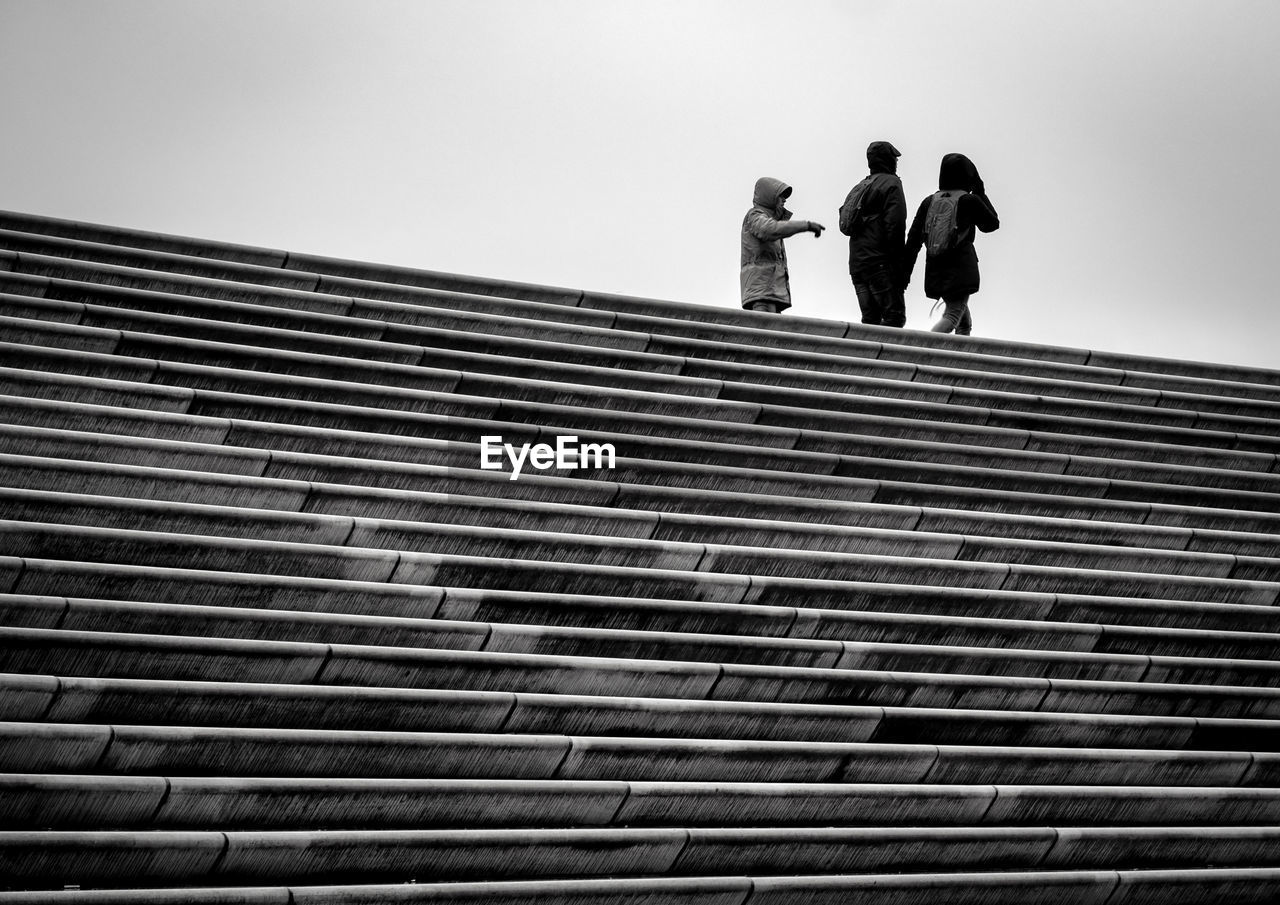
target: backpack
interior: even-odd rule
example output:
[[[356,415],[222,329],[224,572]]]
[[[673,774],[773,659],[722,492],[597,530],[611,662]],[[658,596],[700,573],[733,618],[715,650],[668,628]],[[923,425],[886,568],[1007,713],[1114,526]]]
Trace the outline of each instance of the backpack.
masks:
[[[929,258],[950,250],[959,244],[961,236],[957,223],[959,199],[967,193],[963,190],[948,190],[936,192],[932,197],[924,226],[926,254]]]
[[[839,210],[839,229],[844,235],[852,237],[857,235],[862,226],[861,212],[862,202],[868,189],[872,182],[873,176],[868,176],[852,188]]]

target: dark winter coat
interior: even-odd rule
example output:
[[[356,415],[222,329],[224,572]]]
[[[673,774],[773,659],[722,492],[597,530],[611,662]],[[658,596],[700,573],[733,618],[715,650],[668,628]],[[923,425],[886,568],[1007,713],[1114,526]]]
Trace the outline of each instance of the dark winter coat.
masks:
[[[939,191],[962,190],[966,192],[957,203],[957,226],[961,235],[956,246],[935,256],[926,256],[924,294],[931,299],[977,293],[980,285],[978,258],[974,245],[975,230],[988,233],[999,228],[999,218],[985,191],[982,180],[974,164],[964,154],[950,153],[943,157],[940,168]],[[929,195],[919,206],[907,236],[905,254],[905,271],[908,279],[925,240],[925,225],[933,196]]]
[[[741,233],[740,289],[743,308],[757,301],[774,302],[782,311],[790,307],[789,275],[783,239],[809,229],[808,221],[791,222],[792,213],[783,206],[792,188],[780,180],[762,176],[755,185],[752,207],[744,217]]]
[[[866,152],[871,182],[862,197],[861,214],[855,227],[855,234],[849,238],[849,272],[855,282],[863,282],[882,265],[888,265],[895,286],[904,286],[904,242],[906,231],[907,209],[901,179],[896,175],[898,152],[889,142],[879,141],[870,144]]]

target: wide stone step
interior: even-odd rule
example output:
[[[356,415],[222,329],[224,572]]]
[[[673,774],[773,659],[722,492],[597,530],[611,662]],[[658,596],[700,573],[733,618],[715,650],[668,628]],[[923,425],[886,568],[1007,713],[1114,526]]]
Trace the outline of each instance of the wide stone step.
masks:
[[[1061,678],[922,672],[730,662],[387,646],[31,628],[0,627],[0,666],[5,672],[99,678],[341,685],[370,687],[542,693],[572,695],[900,707],[1252,719],[1273,719],[1280,713],[1280,690],[1272,687],[1164,682],[1155,669],[1141,680]]]
[[[183,366],[209,385],[192,390],[176,378],[173,387],[148,382],[152,375],[134,373],[129,380],[0,367],[0,388],[6,391],[6,405],[35,417],[53,401],[103,405],[274,424],[273,436],[289,425],[418,437],[458,443],[457,456],[467,453],[469,467],[481,466],[483,436],[500,436],[489,455],[491,467],[511,477],[500,443],[611,444],[616,454],[614,468],[573,468],[574,473],[617,479],[637,469],[695,470],[700,465],[755,478],[753,486],[763,482],[765,470],[775,482],[800,474],[837,489],[841,480],[931,486],[978,487],[1008,493],[1066,493],[1079,496],[1276,511],[1279,494],[1268,492],[1274,477],[1255,473],[1253,467],[1274,467],[1274,460],[1251,460],[1238,470],[1234,453],[1206,468],[1191,463],[1203,461],[1199,449],[1182,450],[1162,448],[1175,468],[1128,460],[1010,455],[960,443],[945,448],[936,465],[932,457],[896,459],[842,452],[850,444],[840,439],[834,451],[826,442],[831,433],[707,422],[694,417],[663,417],[537,402],[515,403],[449,393],[383,389],[316,378],[296,378],[225,369]],[[607,431],[588,427],[587,423],[605,423]],[[536,474],[538,468],[524,467],[524,477]],[[917,424],[910,432],[932,435]],[[802,443],[814,449],[791,448]]]
[[[782,613],[790,620],[799,619],[799,602],[819,620],[850,618],[828,613],[862,612],[867,619],[948,617],[1095,624],[1127,624],[1154,635],[1175,630],[1272,632],[1275,626],[1273,606],[1004,591],[982,589],[846,582],[834,587],[820,582],[788,583],[759,579],[739,588],[735,600],[681,600],[659,594],[646,598],[582,587],[578,592],[478,588],[135,565],[0,557],[0,591],[19,596],[95,598],[376,615],[552,623],[585,619],[596,625],[624,628],[742,632]],[[1131,637],[1116,650],[1142,652],[1143,648]]]
[[[974,337],[966,339],[963,352],[938,347],[952,338],[894,330],[900,337],[915,341],[928,336],[929,348],[858,340],[841,340],[838,349],[820,353],[777,345],[774,332],[757,330],[735,331],[734,341],[594,326],[584,323],[565,324],[485,311],[316,296],[302,291],[270,296],[273,304],[246,303],[76,281],[0,273],[0,287],[14,290],[4,301],[14,314],[83,323],[82,313],[105,318],[101,325],[111,325],[111,307],[218,321],[225,321],[376,340],[405,341],[432,347],[445,346],[483,352],[519,350],[519,356],[597,364],[609,361],[610,351],[646,356],[649,366],[660,370],[661,356],[684,361],[690,369],[720,363],[927,382],[944,385],[997,388],[1002,378],[1030,378],[1032,387],[1045,380],[1085,383],[1073,393],[1090,399],[1117,386],[1190,393],[1214,411],[1221,396],[1221,411],[1236,412],[1232,399],[1279,400],[1280,387],[1069,364],[1043,358],[1044,347],[1035,347],[1036,359],[976,353]],[[690,322],[672,325],[647,317],[640,326],[648,330],[683,330]],[[325,312],[307,310],[309,303]],[[791,336],[803,345],[804,335]]]
[[[84,421],[113,417],[106,407],[82,403],[72,406],[10,396],[0,397],[0,410],[11,412],[14,420],[36,422],[25,430],[10,426],[0,437],[5,450],[143,464],[171,461],[174,453],[199,471],[220,470],[325,481],[421,488],[423,479],[412,482],[405,475],[447,465],[446,475],[475,475],[471,489],[455,491],[475,495],[487,484],[490,495],[538,497],[537,489],[557,486],[565,503],[619,498],[619,485],[667,486],[666,499],[687,497],[685,490],[789,497],[817,510],[823,507],[810,501],[875,503],[881,506],[913,506],[1140,523],[1161,526],[1275,533],[1279,494],[1180,485],[879,461],[887,477],[865,476],[867,460],[816,457],[817,474],[776,469],[791,454],[735,446],[713,447],[687,442],[675,453],[709,461],[672,461],[614,456],[612,468],[565,467],[549,471],[527,470],[516,478],[492,460],[482,469],[482,445],[449,438],[467,429],[451,416],[404,416],[389,423],[358,425],[367,431],[332,429],[326,425],[360,422],[371,409],[206,392],[194,400],[167,399],[174,409],[216,407],[218,416],[236,421],[202,418],[192,425],[243,449],[218,448],[218,444],[174,446],[144,437],[77,437],[64,431],[62,417],[78,413]],[[26,389],[52,394],[137,391],[142,385],[126,382],[52,378],[31,383]],[[132,421],[144,432],[156,417],[176,431],[175,417],[158,413]],[[290,451],[287,447],[339,449],[345,456]],[[414,439],[388,435],[406,428],[428,435]],[[313,422],[299,427],[270,422],[271,417]],[[357,458],[368,463],[366,468],[334,469]],[[714,510],[725,515],[724,498],[718,496]],[[540,482],[540,478],[568,478],[572,483]],[[756,467],[740,465],[743,452]],[[490,423],[480,429],[501,430],[502,425]],[[443,423],[446,436],[434,437]],[[264,451],[286,447],[271,456]],[[245,464],[222,464],[238,458]],[[596,441],[584,435],[582,445]],[[101,450],[86,456],[84,448]]]
[[[879,828],[377,830],[305,830],[290,832],[133,831],[0,833],[0,861],[13,884],[31,885],[135,886],[179,882],[197,884],[360,882],[377,883],[488,880],[677,876],[696,877],[769,873],[816,874],[932,873],[938,870],[1043,870],[1168,869],[1208,863],[1223,867],[1276,867],[1280,854],[1280,827],[1164,828],[951,827]]]
[[[537,733],[564,731],[585,735],[984,746],[1083,747],[1280,752],[1280,722],[1264,720],[867,706],[572,695],[529,692],[389,688],[193,680],[97,678],[0,673],[0,719],[16,722],[139,724],[241,728],[342,729],[401,732],[466,731]]]
[[[511,357],[633,368],[638,362],[651,371],[776,382],[780,379],[825,382],[842,376],[917,382],[949,387],[1022,391],[1100,400],[1143,402],[1177,408],[1237,414],[1266,411],[1268,403],[1280,402],[1280,387],[1128,371],[977,353],[971,338],[963,352],[935,347],[948,337],[933,337],[934,349],[855,340],[842,340],[839,354],[742,341],[751,335],[738,333],[729,341],[679,335],[688,324],[647,319],[648,332],[513,317],[499,313],[368,300],[316,301],[323,313],[296,306],[294,299],[307,300],[308,293],[291,293],[286,304],[252,304],[73,280],[23,277],[12,273],[0,276],[0,289],[9,289],[6,308],[18,316],[125,330],[136,315],[154,315],[147,330],[160,333],[183,332],[182,320],[195,319],[211,325],[221,322],[309,334],[302,342],[321,342],[327,336],[410,344],[429,349],[500,353]],[[282,301],[275,293],[267,301]]]
[[[787,554],[788,551],[563,535],[558,539],[535,532],[495,534],[482,546],[466,544],[471,553],[403,550],[396,547],[344,546],[0,520],[0,547],[14,557],[267,574],[413,584],[712,600],[733,603],[789,603],[788,595],[806,594],[810,606],[824,607],[856,598],[864,582],[1033,592],[1054,592],[1271,605],[1280,597],[1280,582],[1253,579],[1083,569],[1067,567],[854,554]]]
[[[525,624],[531,636],[570,643],[590,630],[593,644],[643,646],[641,639],[687,636],[753,639],[762,657],[764,644],[838,642],[1008,648],[1137,656],[1221,658],[1237,660],[1280,660],[1280,634],[1220,628],[1161,628],[1098,622],[931,614],[927,600],[908,611],[837,610],[803,606],[724,605],[719,603],[570,595],[469,592],[462,589],[370,585],[371,591],[346,605],[317,591],[309,601],[304,585],[297,588],[291,612],[284,599],[270,608],[262,598],[207,597],[208,605],[166,602],[0,594],[0,609],[7,624],[52,628],[133,627],[137,630],[167,632],[167,626],[204,625],[216,636],[268,637],[300,633],[312,639],[326,633],[377,643],[403,645],[446,634],[442,626]],[[1239,625],[1242,608],[1210,603],[1200,622],[1217,609],[1221,625]],[[1121,620],[1127,615],[1115,600],[1114,615]],[[1061,615],[1075,615],[1068,602],[1062,602]],[[1264,606],[1257,615],[1267,620],[1272,611]],[[456,629],[458,639],[474,633]],[[1029,609],[1042,600],[1026,600]],[[965,599],[956,594],[959,609]]]
[[[310,490],[302,504],[307,512],[474,525],[503,524],[509,527],[596,533],[656,539],[722,542],[851,552],[884,537],[906,540],[905,534],[953,534],[975,539],[1000,538],[1125,547],[1176,552],[1271,557],[1280,552],[1277,534],[1157,524],[1163,520],[1195,520],[1205,512],[1184,508],[1131,508],[1129,522],[1013,515],[928,507],[729,494],[691,490],[677,492],[653,485],[585,484],[580,497],[588,503],[628,502],[632,505],[589,505],[571,502],[569,493],[560,501],[512,498],[492,475],[449,462],[470,460],[466,452],[447,442],[422,441],[381,462],[428,459],[449,471],[423,477],[428,488],[447,474],[451,492],[385,488],[307,480]],[[368,462],[368,457],[274,452],[268,456],[259,448],[0,424],[2,475],[15,508],[24,494],[57,492],[60,474],[80,473],[75,485],[102,495],[135,498],[145,474],[186,471],[192,485],[235,475],[243,491],[239,505],[267,509],[288,499],[279,492],[289,480],[262,476],[285,464],[348,470],[353,458]],[[153,477],[146,500],[188,502],[181,473]],[[343,443],[361,441],[326,431],[306,431],[312,446],[350,452]],[[1268,527],[1280,517],[1248,513],[1231,522]],[[260,502],[251,501],[254,486],[262,487]]]
[[[605,318],[608,312],[652,315],[727,326],[745,324],[764,333],[787,333],[790,345],[805,337],[865,336],[873,342],[916,345],[931,349],[975,350],[1008,358],[1024,354],[1040,359],[1088,364],[1101,369],[1127,367],[1137,372],[1191,374],[1280,385],[1280,374],[1263,369],[1171,361],[1150,357],[1051,347],[981,338],[936,337],[911,331],[888,330],[807,318],[776,318],[742,311],[487,279],[296,253],[63,220],[5,211],[0,222],[10,233],[27,233],[26,241],[37,242],[36,236],[62,237],[76,243],[112,245],[123,254],[129,248],[150,251],[152,260],[174,254],[177,270],[191,270],[204,263],[191,257],[245,265],[238,274],[257,272],[267,282],[320,290],[323,281],[314,276],[324,274],[419,287],[434,287],[442,294],[465,294],[491,298],[532,299],[561,310],[561,317],[590,312]],[[68,243],[52,243],[43,250],[67,254]],[[98,256],[83,247],[79,254],[89,258]],[[14,247],[14,242],[5,242],[2,247]]]
[[[0,774],[0,795],[6,804],[4,830],[51,827],[59,829],[128,828],[258,830],[303,826],[318,829],[653,827],[738,827],[1171,826],[1273,826],[1280,823],[1280,790],[1268,788],[1169,786],[792,783],[727,783],[536,780],[252,777],[62,774]]]
[[[360,361],[455,369],[606,386],[672,386],[694,396],[704,393],[706,379],[721,382],[719,396],[767,402],[772,399],[815,408],[840,408],[840,395],[867,395],[973,407],[1026,408],[1032,401],[1042,412],[1268,434],[1280,407],[1280,387],[1274,395],[1264,386],[1249,397],[1174,392],[1067,380],[825,356],[837,371],[723,360],[653,351],[654,341],[645,344],[645,351],[586,346],[576,334],[567,341],[513,340],[491,335],[479,341],[472,333],[432,326],[388,325],[379,331],[336,315],[310,315],[281,308],[255,312],[248,306],[169,296],[151,302],[160,312],[9,294],[0,333],[7,341],[162,358],[190,355],[191,345],[180,340],[204,339],[230,346],[272,349],[272,354],[317,353],[344,359],[347,373],[360,373]],[[252,321],[267,321],[271,324],[241,322],[244,307]],[[855,372],[849,361],[867,362]],[[690,351],[720,352],[715,346]],[[106,300],[134,301],[107,294]],[[804,364],[827,364],[822,357]],[[197,316],[168,312],[193,311]]]
[[[474,443],[505,421],[526,425],[521,434],[539,425],[565,435],[574,431],[586,440],[613,439],[622,457],[698,458],[717,447],[738,465],[753,465],[753,457],[769,466],[824,474],[856,474],[1002,486],[1000,472],[971,464],[981,458],[965,444],[982,445],[992,438],[988,429],[974,421],[982,436],[952,424],[888,418],[884,429],[917,441],[896,444],[905,460],[863,455],[844,440],[828,436],[831,428],[883,434],[856,413],[814,411],[629,390],[600,390],[509,378],[475,380],[463,372],[430,369],[410,388],[211,365],[200,365],[7,344],[6,361],[23,367],[0,370],[0,388],[18,396],[69,399],[205,414],[204,402],[232,395],[260,405],[263,397],[290,400],[289,409],[311,401],[372,409],[363,416],[394,424],[413,414],[421,425],[448,416],[459,439]],[[1081,445],[1068,435],[1056,435],[1058,452],[1085,457],[1074,462],[1042,453],[1008,452],[1005,468],[1020,467],[1022,481],[1057,480],[1087,488],[1098,485],[1097,476],[1127,467],[1088,456],[1089,441]],[[1250,475],[1253,469],[1274,470],[1279,439],[1184,430],[1177,436],[1163,436],[1166,441],[1265,449],[1262,460],[1250,459],[1235,484],[1262,492],[1274,488],[1275,476]],[[1117,478],[1188,481],[1165,467],[1136,463]],[[947,439],[947,466],[932,466],[918,441],[930,442]],[[635,437],[634,418],[656,421],[666,445]],[[1195,463],[1205,461],[1196,448],[1186,448],[1184,464],[1206,472],[1203,483],[1220,485],[1225,478]],[[1023,446],[1028,437],[1017,432],[995,439]],[[1230,468],[1241,463],[1233,452],[1215,463]],[[315,374],[330,374],[341,366],[316,363]],[[278,411],[266,420],[297,420]],[[1155,427],[1132,434],[1151,440]],[[828,426],[825,434],[810,430],[815,422]],[[1194,496],[1198,490],[1186,487],[1178,493]],[[1133,433],[1120,424],[1119,433]],[[1053,419],[1057,427],[1069,420]]]
[[[858,416],[932,421],[942,437],[950,424],[1064,433],[1275,453],[1280,448],[1274,412],[1263,406],[1254,417],[1060,398],[1047,395],[960,389],[899,381],[855,382],[839,392],[555,362],[543,362],[482,353],[427,353],[422,347],[347,339],[341,348],[315,350],[316,339],[306,339],[307,352],[268,346],[273,336],[257,336],[258,344],[245,344],[243,335],[230,342],[87,327],[9,317],[0,322],[0,337],[6,341],[5,356],[13,365],[126,378],[145,369],[159,382],[172,382],[179,363],[268,370],[300,377],[334,376],[343,381],[536,401],[551,398],[581,406],[738,421],[789,424],[798,409],[806,420],[845,425]],[[666,408],[655,408],[654,392],[668,397]],[[109,355],[129,360],[113,365]]]
[[[47,511],[57,502],[73,509],[74,495],[63,500],[56,489],[64,476],[84,491],[84,505],[111,506],[110,499],[132,500],[139,512],[179,512],[185,505],[215,518],[218,512],[195,502],[211,479],[235,480],[238,508],[274,511],[282,522],[292,521],[281,512],[412,522],[433,522],[478,527],[489,526],[658,540],[806,549],[821,552],[912,552],[927,544],[944,551],[943,537],[962,537],[966,544],[957,555],[972,559],[1039,544],[1043,550],[1096,546],[1099,557],[1112,547],[1126,552],[1113,555],[1202,557],[1227,556],[1242,563],[1273,558],[1280,552],[1280,538],[1275,534],[1032,516],[1003,516],[952,510],[849,502],[841,506],[809,506],[794,497],[785,518],[767,518],[769,507],[760,500],[752,518],[702,512],[716,497],[679,508],[680,497],[658,490],[639,508],[386,488],[308,481],[301,501],[287,492],[301,482],[258,476],[291,457],[287,454],[267,458],[255,449],[0,426],[0,492],[12,517],[32,520],[21,512]],[[586,495],[605,503],[619,499],[621,489],[613,485],[610,501],[602,494]],[[325,458],[334,468],[349,468],[349,457]],[[495,489],[492,481],[477,480],[471,490]],[[459,468],[438,460],[451,477],[459,477]],[[676,512],[657,508],[670,498]],[[1264,563],[1253,564],[1264,575]]]
[[[190,363],[273,371],[306,376],[337,377],[356,383],[383,383],[396,387],[428,387],[441,362],[427,369],[390,362],[360,362],[347,358],[273,352],[266,357],[260,348],[189,339],[175,340],[139,337],[142,344],[103,330],[102,342],[82,343],[83,337],[49,334],[66,328],[45,324],[40,331],[0,331],[10,342],[0,343],[8,363],[56,373],[78,373],[173,383],[162,375],[160,361],[180,360]],[[881,437],[874,446],[864,439],[860,447],[854,439],[810,430],[791,436],[790,451],[860,456],[864,472],[876,459],[889,458],[938,464],[1002,466],[1018,470],[1091,476],[1117,474],[1114,457],[1147,452],[1141,444],[1115,445],[1110,449],[1095,450],[1096,438],[1050,436],[1059,452],[983,447],[985,459],[964,447],[966,425],[946,420],[933,424],[935,439]],[[1173,468],[1167,463],[1147,462],[1144,473],[1136,462],[1128,459],[1124,466],[1133,478],[1274,491],[1280,478],[1255,473],[1275,469],[1275,453],[1197,452],[1190,468]],[[775,447],[788,435],[765,429],[747,430],[735,421],[732,428],[739,444]],[[978,443],[1011,441],[990,429],[967,438]],[[848,400],[800,399],[801,404],[830,401],[843,413],[857,410]],[[538,374],[519,364],[510,366],[508,375],[532,380]],[[619,382],[618,370],[596,369],[605,385]],[[1231,483],[1208,464],[1240,472]],[[639,450],[637,440],[624,434],[611,440]],[[152,375],[138,369],[136,362],[118,358],[151,360]],[[877,414],[872,409],[870,418],[889,424],[904,419]],[[460,360],[450,365],[489,367],[484,361]],[[705,382],[689,388],[701,397],[710,389]],[[791,466],[801,470],[820,466],[821,459]],[[660,388],[672,378],[647,378]],[[918,438],[928,438],[923,425],[914,428]],[[551,388],[563,387],[565,380],[551,380]],[[482,430],[462,437],[475,442]],[[492,359],[507,366],[510,360],[492,355]],[[820,410],[812,409],[815,423],[823,417]],[[1026,399],[1013,402],[1020,409],[1030,404]],[[713,431],[707,436],[713,443],[722,442]],[[880,401],[871,401],[873,409],[883,407]]]
[[[501,511],[489,519],[424,521],[351,516],[347,506],[327,506],[313,489],[302,512],[140,499],[118,496],[0,488],[0,508],[10,520],[107,529],[122,525],[149,532],[447,554],[452,553],[553,561],[579,561],[689,569],[822,578],[857,576],[866,569],[860,555],[987,564],[1030,564],[1082,570],[1108,570],[1176,576],[1270,580],[1280,579],[1280,558],[1092,544],[1078,544],[887,529],[828,529],[822,541],[805,544],[806,536],[768,537],[768,527],[748,520],[713,522],[709,517],[659,526],[658,519],[623,518],[617,509],[529,513],[527,528]],[[606,560],[600,548],[612,551]]]
[[[0,723],[0,772],[267,777],[518,779],[738,782],[989,784],[1242,786],[1272,788],[1280,777],[1280,755],[1268,753],[1211,752],[1129,749],[971,746],[775,741],[465,733],[424,733],[83,724]]]
[[[1123,627],[928,618],[861,620],[839,613],[793,609],[774,621],[782,637],[733,631],[721,633],[606,628],[584,619],[577,625],[543,625],[226,607],[0,595],[0,622],[9,627],[253,639],[520,653],[748,663],[829,668],[1216,684],[1248,684],[1264,687],[1280,685],[1280,666],[1275,635],[1165,631],[1164,639],[1177,653],[1161,655],[1159,644],[1145,646],[1142,653],[1125,653],[1123,648],[1136,646],[1145,631]],[[896,626],[903,636],[899,642],[879,640]],[[937,637],[930,639],[921,629],[931,629]],[[858,637],[858,628],[872,637]]]
[[[0,427],[0,456],[4,456],[6,483],[15,488],[45,489],[57,470],[80,470],[92,489],[105,495],[139,496],[127,489],[143,468],[192,471],[200,481],[214,480],[218,474],[260,479],[264,488],[282,480],[360,486],[351,506],[375,505],[377,514],[415,517],[423,510],[412,494],[440,492],[525,505],[550,502],[646,511],[648,519],[677,524],[681,513],[754,521],[764,520],[1028,538],[1200,552],[1268,556],[1273,552],[1280,514],[1012,491],[984,490],[851,478],[827,478],[731,467],[618,459],[614,470],[561,470],[556,474],[530,473],[513,481],[508,473],[475,468],[479,447],[450,440],[413,439],[324,429],[198,419],[191,433],[209,439],[252,444],[241,446],[14,425]],[[16,420],[93,419],[89,427],[121,410],[59,405],[34,409],[21,403],[9,408]],[[182,500],[181,475],[153,476],[150,483],[172,487],[163,499]],[[1147,495],[1183,496],[1179,487],[1143,484]],[[156,428],[165,432],[181,427],[167,419]],[[137,431],[149,433],[150,418],[141,420]],[[679,475],[681,487],[662,486]],[[1111,495],[1116,484],[1093,490]],[[837,499],[813,497],[815,488]]]
[[[42,458],[178,468],[269,477],[301,477],[310,481],[436,488],[443,483],[452,494],[575,504],[603,504],[668,513],[707,513],[715,516],[989,534],[1268,556],[1280,527],[1280,514],[1090,497],[1047,498],[1045,494],[990,489],[975,497],[963,488],[849,477],[801,476],[734,466],[728,456],[717,466],[648,460],[614,460],[620,468],[527,472],[514,482],[507,472],[479,469],[480,447],[451,438],[459,419],[432,419],[430,438],[176,414],[0,395],[0,408],[9,424],[0,426],[0,453]],[[1176,500],[1184,491],[1179,487],[1111,481],[1088,489],[1106,496],[1161,495]],[[909,498],[932,494],[937,506],[874,501],[876,496]],[[739,476],[754,478],[733,483],[738,491],[707,489],[716,477],[728,482]],[[990,500],[1013,513],[985,512],[978,500]],[[816,499],[811,484],[839,499]],[[555,444],[555,438],[530,434],[530,440]],[[870,523],[844,514],[864,512]],[[1058,520],[1049,528],[1038,516]]]
[[[1030,896],[1048,905],[1180,905],[1193,901],[1270,905],[1280,887],[1280,870],[1273,868],[1200,868],[1179,870],[1065,871],[693,878],[607,879],[532,881],[490,881],[431,884],[201,888],[83,892],[34,892],[0,893],[0,901],[12,905],[89,905],[137,905],[161,902],[200,905],[364,905],[392,902],[477,903],[496,905],[636,905],[657,900],[674,905],[790,905],[798,900],[823,905],[843,905],[853,898],[868,905],[894,905],[942,896],[955,905],[1020,905]]]
[[[51,599],[46,605],[12,605],[0,598],[0,612],[9,626],[76,631],[136,632],[143,635],[207,636],[211,639],[305,641],[448,650],[483,650],[490,653],[540,654],[698,662],[771,664],[778,666],[917,672],[946,672],[955,675],[1020,676],[1138,682],[1178,682],[1182,684],[1280,686],[1280,662],[1251,659],[1091,653],[1068,650],[1003,648],[995,638],[982,645],[929,644],[914,640],[907,644],[827,639],[779,639],[775,637],[518,625],[495,623],[338,616],[330,613],[287,613],[168,604],[80,603],[69,605]]]

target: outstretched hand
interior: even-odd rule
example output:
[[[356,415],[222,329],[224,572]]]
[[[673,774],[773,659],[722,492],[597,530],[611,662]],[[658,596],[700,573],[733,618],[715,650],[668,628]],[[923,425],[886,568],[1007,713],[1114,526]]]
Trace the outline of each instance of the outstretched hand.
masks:
[[[808,225],[809,231],[813,232],[815,237],[820,237],[825,227],[815,221],[808,221]]]

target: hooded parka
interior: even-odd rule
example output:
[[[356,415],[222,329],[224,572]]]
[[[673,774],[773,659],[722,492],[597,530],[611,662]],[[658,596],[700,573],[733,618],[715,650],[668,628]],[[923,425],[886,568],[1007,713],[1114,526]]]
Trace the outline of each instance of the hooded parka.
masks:
[[[882,265],[888,268],[895,287],[905,287],[903,260],[907,213],[905,196],[900,178],[896,174],[899,151],[888,141],[874,141],[868,147],[866,153],[870,182],[862,198],[857,231],[849,240],[849,272],[855,283],[864,281]]]
[[[939,191],[960,190],[967,192],[957,201],[956,222],[959,238],[955,246],[935,256],[926,256],[924,288],[926,297],[936,299],[977,293],[980,285],[978,258],[974,245],[975,230],[989,233],[999,228],[999,219],[994,207],[986,196],[984,185],[975,165],[963,154],[947,153],[940,162]],[[931,194],[923,200],[916,213],[907,237],[905,271],[908,279],[925,240],[924,231],[932,198]]]
[[[772,177],[761,177],[755,184],[753,205],[744,217],[741,233],[740,287],[742,306],[747,309],[752,303],[760,301],[775,303],[780,311],[790,307],[789,275],[783,239],[810,229],[809,221],[791,221],[792,214],[783,205],[793,189],[785,183]]]

